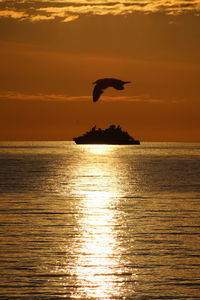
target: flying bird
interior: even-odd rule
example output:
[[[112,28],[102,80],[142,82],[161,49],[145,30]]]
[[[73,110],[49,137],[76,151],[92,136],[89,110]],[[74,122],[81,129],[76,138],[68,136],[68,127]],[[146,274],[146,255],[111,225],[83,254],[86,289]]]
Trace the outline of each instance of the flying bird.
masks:
[[[109,87],[112,87],[118,90],[123,90],[124,88],[124,84],[130,83],[130,81],[123,81],[118,79],[110,78],[102,78],[104,79],[100,79],[92,83],[95,84],[93,91],[93,102],[99,101],[98,100],[103,92],[105,91],[103,90]]]

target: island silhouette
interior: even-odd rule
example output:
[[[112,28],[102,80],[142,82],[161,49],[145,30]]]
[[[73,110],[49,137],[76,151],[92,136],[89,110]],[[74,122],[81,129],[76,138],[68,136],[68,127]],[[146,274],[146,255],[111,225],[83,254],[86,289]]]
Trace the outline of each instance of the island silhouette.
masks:
[[[93,128],[82,135],[77,137],[72,138],[76,144],[101,144],[122,145],[139,145],[140,141],[135,139],[131,136],[125,131],[123,131],[119,125],[110,125],[107,129],[96,128],[96,126],[92,127]]]

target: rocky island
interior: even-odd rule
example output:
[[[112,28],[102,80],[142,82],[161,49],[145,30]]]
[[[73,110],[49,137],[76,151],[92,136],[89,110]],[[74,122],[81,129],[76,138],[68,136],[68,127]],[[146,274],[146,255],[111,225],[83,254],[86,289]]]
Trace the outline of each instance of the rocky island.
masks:
[[[136,140],[125,131],[124,132],[118,124],[118,126],[114,125],[110,125],[109,127],[103,130],[104,129],[94,127],[89,131],[88,131],[81,136],[73,138],[76,144],[101,144],[120,145],[139,145],[141,141],[137,140]]]

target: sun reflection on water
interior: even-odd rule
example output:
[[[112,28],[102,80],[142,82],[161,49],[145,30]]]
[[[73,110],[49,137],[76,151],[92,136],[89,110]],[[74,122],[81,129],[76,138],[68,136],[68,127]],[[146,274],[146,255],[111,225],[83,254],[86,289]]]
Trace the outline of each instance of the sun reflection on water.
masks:
[[[106,154],[112,151],[114,150],[112,149],[116,146],[110,145],[86,145],[85,147],[84,145],[84,149],[88,152],[94,154]]]
[[[100,298],[104,298],[118,295],[118,291],[115,285],[117,273],[120,272],[119,265],[119,261],[120,257],[119,252],[119,242],[117,239],[115,231],[117,214],[114,209],[117,200],[116,196],[120,187],[117,186],[116,175],[113,170],[112,163],[95,164],[91,161],[83,166],[80,171],[81,176],[80,180],[75,187],[75,192],[80,199],[81,199],[79,205],[80,217],[78,221],[81,235],[81,239],[80,254],[77,258],[76,267],[76,274],[79,288],[76,292],[75,297]],[[112,148],[105,146],[96,146],[94,147],[88,147],[88,152],[99,155],[111,150]],[[109,182],[107,174],[112,174],[112,182]]]
[[[113,289],[113,284],[111,278],[107,279],[108,274],[112,277],[113,271],[117,266],[116,246],[117,242],[113,229],[115,222],[114,215],[108,207],[111,200],[111,196],[110,193],[100,192],[92,192],[94,193],[89,193],[87,199],[84,200],[84,206],[85,213],[80,220],[80,224],[82,232],[82,238],[81,253],[83,254],[78,257],[77,270],[78,277],[81,282],[83,294],[89,297],[106,297]]]

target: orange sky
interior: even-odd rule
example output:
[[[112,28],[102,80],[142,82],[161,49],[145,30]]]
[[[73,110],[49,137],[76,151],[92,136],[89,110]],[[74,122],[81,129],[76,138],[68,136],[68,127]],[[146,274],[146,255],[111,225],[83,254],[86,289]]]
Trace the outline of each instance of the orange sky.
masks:
[[[120,125],[136,138],[147,141],[200,141],[200,86],[199,82],[200,74],[200,8],[199,1],[135,1],[108,1],[68,0],[50,1],[36,0],[33,4],[30,0],[22,1],[0,1],[0,53],[1,57],[0,80],[0,140],[66,140],[82,133],[95,125],[102,127],[112,124]],[[113,77],[133,81],[122,91],[118,91],[111,88],[107,89],[99,102],[93,103],[91,98],[92,88],[92,82],[103,77]]]

